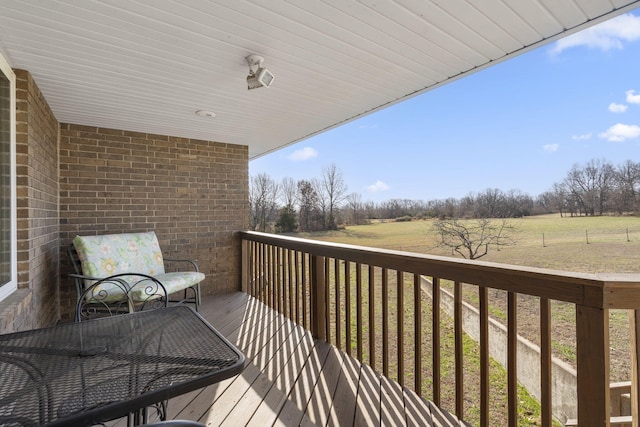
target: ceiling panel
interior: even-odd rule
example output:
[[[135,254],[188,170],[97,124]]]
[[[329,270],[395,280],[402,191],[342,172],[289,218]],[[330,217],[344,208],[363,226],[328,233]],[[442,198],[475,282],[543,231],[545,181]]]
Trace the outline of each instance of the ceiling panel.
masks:
[[[0,0],[0,49],[13,67],[29,70],[60,122],[88,125],[248,145],[251,159],[403,100],[557,38],[635,8],[640,0],[532,0],[515,2],[504,0],[304,0],[82,0]],[[248,91],[245,82],[248,68],[244,57],[253,53],[261,55],[276,78],[272,87]],[[216,112],[214,120],[194,115],[199,108]]]

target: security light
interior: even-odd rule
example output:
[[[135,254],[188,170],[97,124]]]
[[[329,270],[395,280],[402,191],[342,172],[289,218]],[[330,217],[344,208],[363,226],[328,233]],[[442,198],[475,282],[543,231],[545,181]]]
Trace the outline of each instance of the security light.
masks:
[[[269,87],[272,83],[275,77],[268,69],[262,66],[264,61],[263,58],[257,55],[250,55],[246,57],[246,59],[249,66],[249,73],[246,79],[247,81],[247,86],[249,90],[255,89],[261,87]]]

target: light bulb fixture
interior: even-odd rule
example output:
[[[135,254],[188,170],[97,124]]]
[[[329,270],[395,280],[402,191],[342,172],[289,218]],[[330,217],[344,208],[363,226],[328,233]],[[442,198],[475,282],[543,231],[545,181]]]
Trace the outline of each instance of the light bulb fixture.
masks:
[[[245,58],[249,67],[249,73],[246,79],[247,81],[247,87],[249,91],[260,87],[269,87],[272,83],[275,77],[270,71],[263,66],[264,59],[258,55],[252,54]]]
[[[195,113],[196,115],[200,117],[215,118],[216,116],[216,114],[214,112],[205,110],[197,110]]]

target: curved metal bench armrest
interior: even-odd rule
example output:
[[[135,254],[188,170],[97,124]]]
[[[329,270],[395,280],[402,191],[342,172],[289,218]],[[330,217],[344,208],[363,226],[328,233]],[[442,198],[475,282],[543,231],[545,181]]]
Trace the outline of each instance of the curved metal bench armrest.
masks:
[[[128,312],[134,311],[135,306],[145,307],[149,302],[158,301],[166,308],[168,304],[168,295],[165,287],[162,282],[152,276],[142,273],[130,272],[132,273],[121,273],[99,279],[84,289],[76,305],[76,321],[81,321],[83,317],[88,318],[97,313],[96,306],[104,313],[111,315],[120,313],[125,307]],[[160,306],[154,303],[153,307],[159,308]],[[131,281],[132,276],[139,280]],[[76,275],[82,278],[86,276]],[[107,287],[103,288],[106,283]]]
[[[95,281],[99,281],[109,279],[120,282],[121,284],[126,285],[127,283],[125,280],[117,278],[96,277],[90,276],[81,275],[81,274],[72,273],[68,275],[68,276],[76,281],[76,284],[78,296],[78,299],[83,292],[87,289],[83,286],[80,286],[81,281],[88,280]]]
[[[88,280],[93,280],[97,281],[102,280],[107,278],[105,277],[97,277],[81,275],[81,274],[70,273],[68,276],[75,279]],[[113,279],[116,280],[121,280],[119,279]],[[136,273],[131,273],[134,274]]]
[[[76,298],[77,296],[76,304],[80,301],[81,297],[87,288],[92,285],[85,286],[86,280],[91,281],[100,281],[106,278],[100,277],[86,276],[81,274],[71,273],[67,276],[74,280],[76,288]],[[113,279],[119,281],[123,286],[127,283],[120,279]]]

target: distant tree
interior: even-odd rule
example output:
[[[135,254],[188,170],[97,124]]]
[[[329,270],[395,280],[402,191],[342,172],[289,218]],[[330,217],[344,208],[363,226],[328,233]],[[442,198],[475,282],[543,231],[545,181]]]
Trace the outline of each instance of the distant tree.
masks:
[[[322,179],[320,183],[320,190],[321,197],[324,201],[323,205],[326,208],[325,227],[332,230],[337,229],[336,214],[340,204],[345,200],[347,189],[342,173],[334,163],[322,169]]]
[[[364,202],[363,205],[364,218],[369,219],[379,218],[379,213],[378,215],[376,204],[372,201],[368,201]]]
[[[251,177],[249,189],[250,213],[250,223],[251,229],[261,231],[268,231],[277,206],[278,186],[274,180],[266,173],[262,173]]]
[[[287,233],[296,231],[298,227],[296,214],[295,209],[292,205],[288,205],[280,209],[280,210],[276,224],[276,233]]]
[[[440,219],[450,218],[454,218],[458,216],[458,204],[454,198],[448,198],[443,202],[441,214],[439,216]]]
[[[475,201],[475,208],[472,217],[477,218],[500,218],[506,216],[504,210],[505,197],[503,192],[496,188],[488,188],[476,196]]]
[[[357,193],[351,193],[346,196],[346,204],[348,223],[354,225],[364,224],[367,223],[367,217],[365,208],[365,204],[362,202],[362,198],[361,194]]]
[[[470,193],[459,200],[455,202],[455,208],[452,215],[448,215],[447,218],[453,218],[457,217],[464,218],[471,218],[478,214],[479,210],[475,194]]]
[[[613,207],[618,214],[636,212],[640,211],[640,164],[627,159],[627,161],[617,167],[615,171],[614,179],[616,190],[613,197]]]
[[[606,204],[611,194],[615,172],[614,167],[609,163],[603,160],[592,160],[584,166],[578,165],[574,165],[568,174],[565,183],[570,192],[571,202],[577,204],[579,211],[587,215],[593,215],[597,214],[602,215],[605,210]]]
[[[496,188],[489,188],[476,194],[472,193],[459,199],[452,198],[425,201],[409,199],[391,199],[379,202],[362,201],[362,195],[355,193],[348,194],[342,173],[334,163],[322,169],[322,177],[297,182],[290,178],[285,178],[277,185],[266,173],[250,177],[250,229],[268,231],[276,222],[278,230],[289,229],[292,225],[289,216],[292,210],[300,231],[314,231],[337,228],[341,216],[351,224],[363,223],[371,219],[418,218],[428,217],[441,219],[504,218],[517,218],[534,214],[558,213],[562,216],[617,214],[640,214],[640,163],[629,160],[615,167],[607,161],[595,159],[584,165],[575,164],[562,181],[554,183],[551,189],[533,198],[518,190],[503,191]]]
[[[516,189],[513,189],[506,192],[503,207],[503,218],[517,218],[530,215],[532,214],[534,207],[534,201],[531,196]]]
[[[297,200],[298,190],[297,185],[294,179],[289,177],[282,178],[280,185],[280,198],[281,206],[287,207],[288,206],[295,207]]]
[[[517,227],[507,218],[495,220],[484,218],[469,220],[461,220],[457,218],[443,219],[436,221],[433,225],[433,229],[438,238],[438,246],[449,248],[463,257],[467,259],[477,259],[483,257],[488,253],[490,245],[499,248],[503,246],[507,246],[514,245],[516,242],[513,236],[517,231]]]
[[[309,182],[313,190],[313,192],[316,202],[316,211],[314,214],[314,230],[327,230],[328,208],[328,200],[324,194],[322,183],[319,179],[313,177]]]
[[[560,214],[562,218],[564,213],[570,213],[570,206],[568,197],[567,197],[570,192],[566,185],[563,183],[554,183],[551,192],[551,202]]]
[[[299,222],[299,227],[301,231],[316,231],[322,229],[322,218],[321,211],[319,207],[319,200],[317,192],[312,182],[305,180],[300,180],[298,183]]]

